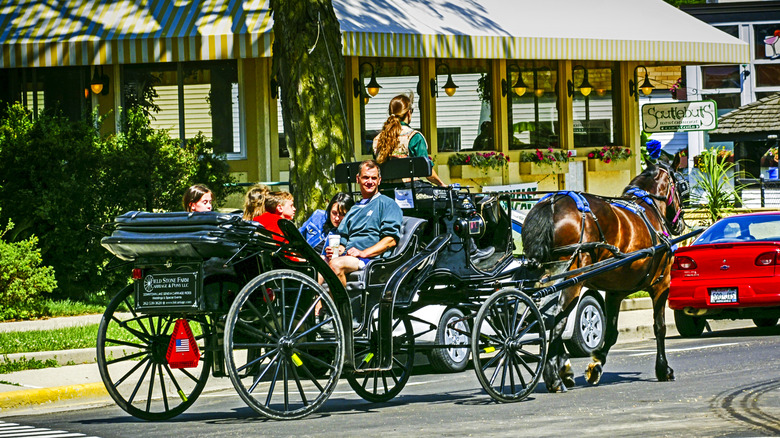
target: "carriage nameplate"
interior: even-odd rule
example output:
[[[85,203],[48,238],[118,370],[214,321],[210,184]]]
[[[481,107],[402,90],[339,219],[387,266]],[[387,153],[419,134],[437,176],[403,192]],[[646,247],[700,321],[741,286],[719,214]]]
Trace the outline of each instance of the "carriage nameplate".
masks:
[[[151,272],[147,271],[142,280],[138,281],[136,286],[137,296],[137,308],[146,309],[197,308],[199,283],[198,278],[199,273],[190,271],[161,271]]]

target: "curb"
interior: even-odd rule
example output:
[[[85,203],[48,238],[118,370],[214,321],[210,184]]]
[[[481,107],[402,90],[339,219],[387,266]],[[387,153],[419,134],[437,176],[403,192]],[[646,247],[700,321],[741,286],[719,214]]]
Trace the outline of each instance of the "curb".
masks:
[[[96,363],[96,348],[85,348],[83,349],[78,349],[51,351],[47,351],[9,354],[0,356],[0,363],[24,360],[37,360],[43,362],[50,360],[55,360],[59,365],[63,366],[77,364],[83,364]],[[135,353],[138,349],[120,346],[116,347],[110,347],[106,349],[109,352],[116,358],[123,357]]]
[[[95,383],[72,385],[48,388],[31,389],[5,392],[0,393],[0,411],[2,411],[40,405],[78,398],[96,398],[107,397],[108,393],[103,383]]]
[[[644,297],[640,298],[625,299],[621,303],[620,311],[644,310],[648,309],[652,309],[652,299],[649,297]]]

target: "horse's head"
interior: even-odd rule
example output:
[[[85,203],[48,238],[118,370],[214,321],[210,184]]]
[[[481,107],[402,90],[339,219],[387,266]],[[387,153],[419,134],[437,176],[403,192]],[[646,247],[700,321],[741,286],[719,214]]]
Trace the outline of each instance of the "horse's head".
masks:
[[[649,162],[645,170],[631,181],[629,187],[637,187],[650,194],[652,198],[661,202],[655,203],[669,231],[676,235],[681,234],[685,228],[682,197],[688,190],[688,185],[683,176],[675,171],[676,162],[671,166],[662,162],[656,164]]]

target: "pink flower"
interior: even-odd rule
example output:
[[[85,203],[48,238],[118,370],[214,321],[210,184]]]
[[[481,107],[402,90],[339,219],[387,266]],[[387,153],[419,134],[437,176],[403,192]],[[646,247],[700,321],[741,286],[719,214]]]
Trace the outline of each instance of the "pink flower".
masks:
[[[548,147],[548,151],[551,152],[553,152],[553,148],[552,147]]]
[[[572,157],[573,153],[572,151],[568,151],[567,155],[568,157]]]
[[[604,160],[605,163],[610,163],[611,161],[611,159],[609,158],[607,158],[605,159]]]
[[[506,161],[509,162],[510,160],[509,156],[506,156]]]
[[[629,155],[631,154],[631,150],[628,148],[626,148],[625,151],[626,154]]]
[[[471,158],[471,156],[466,156],[465,162],[468,163],[470,162]]]
[[[595,154],[592,152],[588,154],[588,158],[595,158]]]

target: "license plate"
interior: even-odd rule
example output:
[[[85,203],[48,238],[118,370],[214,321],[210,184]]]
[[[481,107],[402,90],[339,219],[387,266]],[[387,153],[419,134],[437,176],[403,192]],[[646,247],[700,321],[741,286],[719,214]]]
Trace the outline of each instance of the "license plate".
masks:
[[[717,289],[710,289],[710,304],[727,303],[737,303],[738,301],[737,288],[721,288]]]

